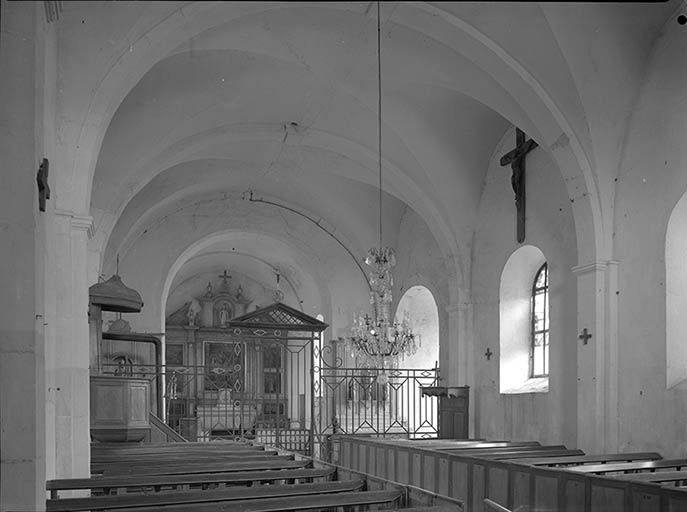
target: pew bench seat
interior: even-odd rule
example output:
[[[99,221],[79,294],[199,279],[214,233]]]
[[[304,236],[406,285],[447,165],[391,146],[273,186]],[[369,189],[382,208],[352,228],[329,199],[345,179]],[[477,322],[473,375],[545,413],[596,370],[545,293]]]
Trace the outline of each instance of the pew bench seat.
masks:
[[[608,476],[611,478],[636,481],[641,482],[672,482],[687,481],[687,471],[657,471],[655,472],[633,473],[629,474],[613,475]]]
[[[159,491],[164,488],[175,488],[219,484],[244,485],[263,482],[294,481],[311,481],[317,479],[331,479],[335,474],[335,470],[332,466],[324,468],[303,468],[283,470],[242,471],[218,473],[204,473],[173,475],[141,475],[133,477],[122,476],[118,477],[96,477],[77,479],[61,479],[51,480],[46,483],[46,490],[50,492],[51,499],[59,498],[59,491],[80,490],[89,490],[93,493],[111,494],[119,490],[148,489]]]
[[[164,461],[183,460],[189,461],[198,460],[212,460],[235,459],[254,460],[274,456],[278,456],[279,452],[275,450],[268,450],[258,451],[254,450],[232,451],[202,452],[181,450],[177,452],[173,452],[142,454],[91,454],[91,464],[102,464],[123,462],[134,463],[147,463]]]
[[[611,462],[624,462],[649,461],[662,459],[661,455],[655,452],[641,452],[637,453],[611,454],[588,455],[549,457],[522,459],[517,462],[537,466],[562,466],[592,464],[603,464]]]
[[[247,487],[228,488],[196,491],[169,492],[150,494],[127,494],[121,495],[58,499],[46,500],[46,512],[67,512],[113,510],[130,508],[155,507],[174,505],[194,505],[206,503],[218,503],[228,501],[322,494],[357,491],[364,488],[364,480],[345,480],[303,484],[281,484]]]
[[[94,473],[112,474],[120,472],[146,472],[162,465],[170,466],[181,465],[192,466],[214,464],[233,464],[241,462],[287,461],[294,460],[294,455],[284,455],[269,454],[265,455],[225,456],[221,455],[196,457],[189,457],[182,455],[171,457],[162,457],[157,460],[131,460],[124,458],[117,460],[105,462],[91,462],[91,472]]]
[[[673,468],[677,470],[687,466],[687,459],[663,459],[651,461],[642,461],[627,463],[614,463],[576,466],[572,467],[565,467],[566,470],[582,473],[602,474],[616,472],[630,472],[651,471],[658,469]]]
[[[310,464],[310,460],[274,460],[271,458],[263,461],[227,462],[192,463],[188,464],[170,464],[146,466],[114,466],[103,468],[101,474],[107,476],[179,474],[223,472],[254,470],[283,469],[293,469],[305,467]]]
[[[265,498],[214,503],[197,504],[192,507],[193,512],[280,512],[314,510],[341,507],[351,507],[398,506],[402,496],[402,491],[392,490],[394,491],[362,491],[314,495]],[[185,504],[176,505],[148,507],[144,508],[139,507],[119,509],[120,512],[189,512],[189,506]]]

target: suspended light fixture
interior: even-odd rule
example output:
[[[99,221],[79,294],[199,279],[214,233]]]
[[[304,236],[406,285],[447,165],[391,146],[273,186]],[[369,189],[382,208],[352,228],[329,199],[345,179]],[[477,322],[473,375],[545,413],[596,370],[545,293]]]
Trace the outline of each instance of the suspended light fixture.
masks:
[[[412,333],[409,326],[409,316],[406,311],[402,322],[394,322],[390,316],[390,308],[392,301],[393,275],[392,270],[396,264],[395,251],[390,247],[383,247],[382,240],[382,113],[381,106],[382,98],[380,1],[377,5],[377,60],[378,82],[378,175],[379,205],[379,246],[370,249],[364,262],[370,269],[368,273],[368,281],[370,288],[370,303],[373,308],[372,316],[367,314],[354,318],[351,336],[348,343],[354,357],[366,367],[380,369],[377,379],[377,383],[384,384],[389,380],[385,370],[397,366],[400,359],[416,353],[419,345],[419,337]]]

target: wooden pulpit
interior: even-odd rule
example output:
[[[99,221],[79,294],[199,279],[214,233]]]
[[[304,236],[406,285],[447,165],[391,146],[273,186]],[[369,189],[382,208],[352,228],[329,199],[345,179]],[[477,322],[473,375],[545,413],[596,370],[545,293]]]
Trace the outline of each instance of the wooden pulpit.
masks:
[[[438,433],[438,437],[448,439],[469,439],[469,386],[456,387],[430,386],[421,388],[423,396],[437,396],[439,399],[438,422],[439,420]]]

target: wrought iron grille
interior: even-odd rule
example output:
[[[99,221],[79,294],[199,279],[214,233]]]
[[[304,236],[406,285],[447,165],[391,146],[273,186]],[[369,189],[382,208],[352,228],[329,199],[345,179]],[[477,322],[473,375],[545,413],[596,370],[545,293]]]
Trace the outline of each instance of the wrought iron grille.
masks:
[[[386,369],[388,381],[382,384],[378,379],[382,369],[346,367],[332,352],[332,345],[321,346],[318,340],[307,339],[298,341],[263,338],[225,343],[220,349],[206,343],[204,350],[206,365],[199,366],[179,365],[162,367],[121,361],[103,364],[102,373],[116,375],[130,375],[151,380],[151,411],[163,410],[164,422],[185,438],[194,441],[208,441],[219,438],[252,438],[259,442],[325,459],[329,458],[329,436],[338,433],[411,438],[437,437],[438,406],[437,397],[423,396],[421,387],[438,385],[438,369]]]

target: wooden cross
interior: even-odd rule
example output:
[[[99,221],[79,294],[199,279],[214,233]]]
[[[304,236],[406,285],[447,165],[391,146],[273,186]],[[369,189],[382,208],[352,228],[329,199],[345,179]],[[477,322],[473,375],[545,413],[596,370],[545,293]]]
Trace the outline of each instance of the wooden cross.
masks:
[[[219,277],[223,279],[223,283],[222,286],[224,287],[228,286],[227,279],[231,279],[233,277],[228,274],[226,268],[221,276],[220,274]]]
[[[484,355],[488,359],[486,360],[490,360],[493,353],[488,346],[487,350]]]
[[[39,211],[45,212],[46,204],[46,200],[50,198],[50,188],[48,182],[49,161],[44,157],[38,169],[36,177],[39,195]]]
[[[526,175],[525,156],[539,145],[534,140],[530,139],[526,141],[526,136],[524,132],[516,127],[516,147],[501,158],[500,161],[501,166],[511,165],[512,171],[511,183],[515,194],[515,199],[517,214],[517,239],[518,243],[523,243],[525,239],[525,215],[526,193],[526,184],[525,173]]]
[[[583,340],[584,345],[588,344],[588,340],[593,337],[592,336],[592,335],[588,333],[588,329],[585,327],[582,332],[578,337],[581,340]]]

